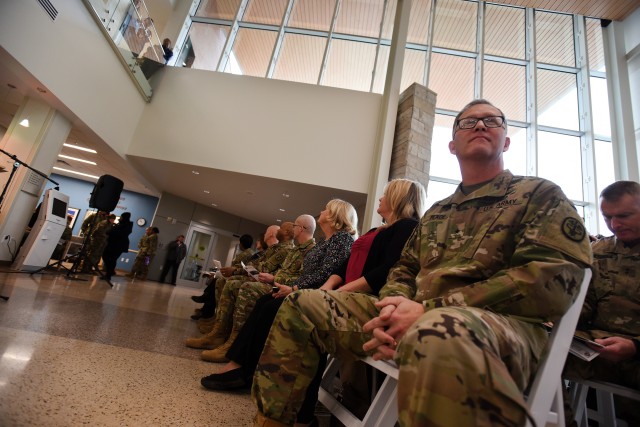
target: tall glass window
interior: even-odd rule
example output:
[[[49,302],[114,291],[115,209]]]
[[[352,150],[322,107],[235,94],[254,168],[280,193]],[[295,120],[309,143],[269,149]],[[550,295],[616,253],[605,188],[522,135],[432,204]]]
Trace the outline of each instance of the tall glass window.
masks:
[[[506,168],[519,175],[533,174],[554,180],[592,219],[596,217],[598,192],[613,181],[613,155],[605,63],[605,51],[599,19],[471,0],[438,0],[432,10],[432,0],[412,0],[400,87],[401,92],[416,81],[437,93],[436,115],[430,166],[429,201],[447,196],[461,179],[456,158],[448,150],[454,116],[471,99],[482,96],[501,108],[507,117],[511,144],[504,156]],[[201,0],[187,37],[195,55],[193,67],[215,71],[222,64],[223,71],[356,90],[383,93],[397,1],[365,0],[295,0],[288,14],[289,0]],[[576,48],[587,45],[588,72],[578,65]],[[588,81],[589,93],[579,90],[578,83]],[[582,187],[593,180],[597,182],[596,189]],[[535,44],[535,51],[527,52],[526,47]],[[241,3],[246,3],[246,10],[240,10]]]

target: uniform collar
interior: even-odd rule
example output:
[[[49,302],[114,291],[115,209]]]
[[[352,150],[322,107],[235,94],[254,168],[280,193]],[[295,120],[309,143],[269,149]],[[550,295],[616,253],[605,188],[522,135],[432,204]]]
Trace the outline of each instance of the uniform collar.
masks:
[[[461,191],[462,184],[459,184],[454,193],[449,197],[441,201],[439,204],[443,205],[456,204],[460,204],[467,201],[479,198],[490,197],[501,198],[505,196],[510,185],[513,179],[513,175],[509,170],[505,170],[481,187],[477,189],[467,196]]]
[[[312,238],[297,246],[301,249],[304,249],[311,245],[314,245],[315,243],[315,238]]]

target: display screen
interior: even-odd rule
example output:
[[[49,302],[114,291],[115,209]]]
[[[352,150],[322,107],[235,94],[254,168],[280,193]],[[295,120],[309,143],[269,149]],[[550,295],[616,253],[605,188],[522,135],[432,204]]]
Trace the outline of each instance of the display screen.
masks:
[[[66,218],[67,207],[67,203],[61,200],[54,197],[53,199],[52,212],[51,210],[52,215],[62,218]]]

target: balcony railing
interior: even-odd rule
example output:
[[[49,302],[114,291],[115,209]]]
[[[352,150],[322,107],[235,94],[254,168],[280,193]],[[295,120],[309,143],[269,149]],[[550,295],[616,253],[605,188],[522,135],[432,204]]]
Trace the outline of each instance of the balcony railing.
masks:
[[[145,100],[150,101],[153,93],[150,79],[154,72],[165,65],[164,54],[161,42],[144,1],[140,0],[82,0],[85,4],[104,33],[110,44],[125,67]]]

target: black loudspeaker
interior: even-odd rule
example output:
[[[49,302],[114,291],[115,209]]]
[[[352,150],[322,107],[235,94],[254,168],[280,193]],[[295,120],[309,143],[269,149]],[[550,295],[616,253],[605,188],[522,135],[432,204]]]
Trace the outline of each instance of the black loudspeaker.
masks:
[[[110,175],[103,175],[98,180],[91,194],[89,205],[90,208],[95,208],[101,211],[111,212],[116,208],[122,190],[124,185],[123,181]]]

